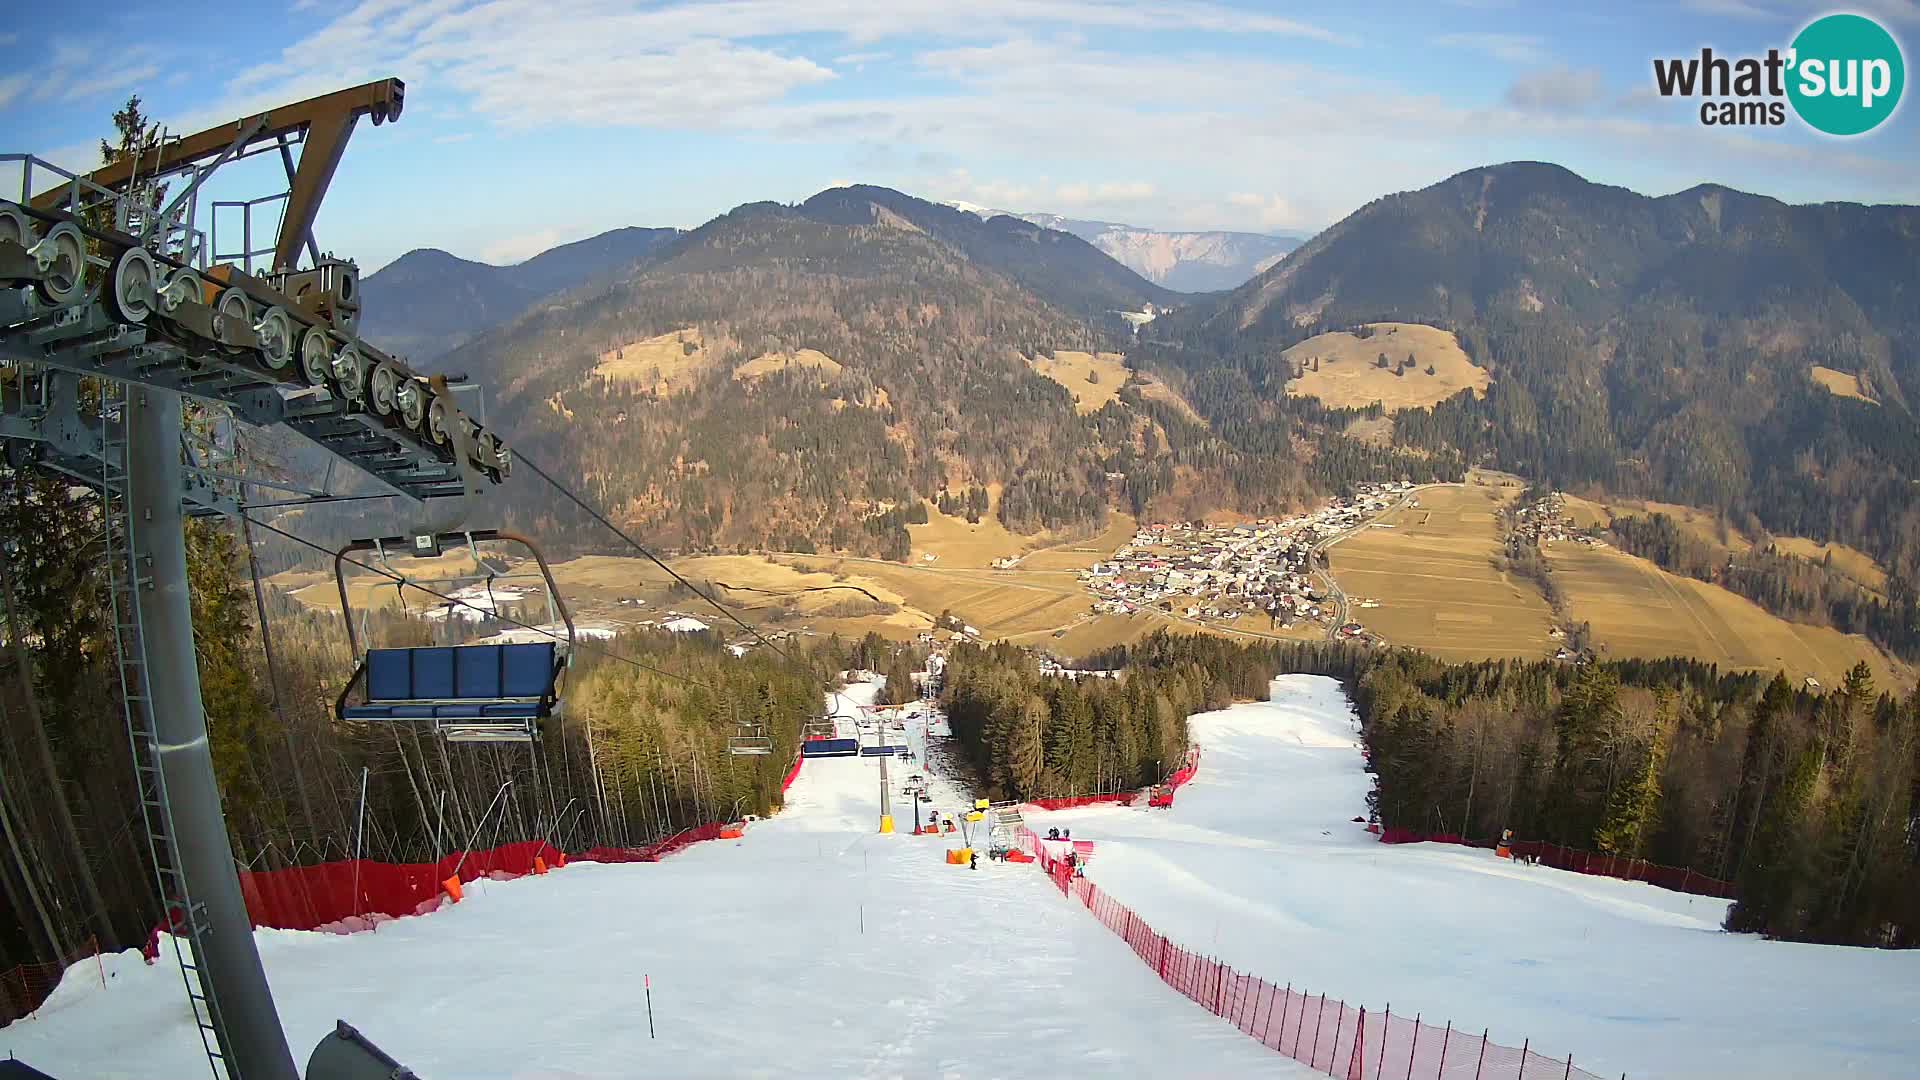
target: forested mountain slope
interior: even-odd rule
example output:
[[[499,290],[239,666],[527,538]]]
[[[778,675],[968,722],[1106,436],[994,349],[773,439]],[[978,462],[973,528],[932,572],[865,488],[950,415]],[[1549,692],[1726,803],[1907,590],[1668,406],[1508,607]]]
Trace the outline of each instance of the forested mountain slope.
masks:
[[[825,190],[801,204],[800,211],[823,222],[858,226],[887,220],[916,228],[955,248],[976,264],[996,270],[1064,311],[1104,322],[1117,310],[1138,310],[1148,302],[1164,307],[1181,302],[1182,295],[1150,282],[1079,236],[1015,217],[1001,216],[984,220],[976,214],[881,187],[858,185]]]
[[[499,266],[466,260],[437,249],[415,249],[366,278],[363,284],[367,299],[361,327],[363,336],[383,348],[424,363],[493,327],[518,316],[539,299],[580,286],[626,268],[679,235],[681,230],[631,227],[613,230],[584,240],[562,245],[513,266]]]
[[[1513,163],[1467,171],[1428,188],[1378,199],[1319,235],[1257,278],[1215,302],[1150,325],[1162,362],[1218,382],[1225,372],[1265,395],[1289,378],[1280,349],[1324,330],[1381,320],[1425,322],[1452,330],[1493,381],[1484,400],[1462,395],[1431,409],[1396,414],[1394,440],[1402,447],[1472,463],[1489,463],[1564,487],[1592,487],[1714,508],[1743,528],[1847,542],[1873,553],[1893,573],[1893,605],[1913,610],[1913,582],[1920,579],[1920,439],[1913,408],[1920,399],[1920,208],[1842,204],[1798,206],[1709,185],[1658,198],[1591,183],[1556,165]],[[1840,396],[1815,381],[1816,367],[1858,379],[1859,397]]]
[[[1033,360],[1054,351],[1131,348],[1126,329],[1106,311],[1168,296],[1075,237],[1041,231],[1039,239],[885,189],[843,187],[794,207],[765,202],[743,206],[676,240],[618,283],[549,302],[442,360],[494,386],[493,419],[532,458],[560,469],[623,520],[665,545],[684,548],[748,547],[906,556],[907,522],[926,512],[919,502],[992,484],[1004,486],[995,513],[1014,532],[1096,529],[1112,504],[1154,514],[1195,515],[1221,506],[1266,513],[1382,468],[1378,452],[1354,444],[1304,456],[1295,451],[1315,421],[1279,418],[1225,440],[1180,407],[1131,383],[1100,410],[1078,414],[1068,388],[1034,371]],[[591,536],[524,478],[511,486],[513,507],[558,543]]]

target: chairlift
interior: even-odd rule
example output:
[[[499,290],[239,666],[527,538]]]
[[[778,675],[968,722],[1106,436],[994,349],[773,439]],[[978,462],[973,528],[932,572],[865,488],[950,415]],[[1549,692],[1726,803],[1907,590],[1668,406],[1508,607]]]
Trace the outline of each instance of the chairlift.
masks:
[[[806,723],[804,730],[805,739],[830,739],[837,736],[837,726],[832,718],[823,715],[810,718]]]
[[[751,721],[739,721],[740,732],[728,738],[728,752],[733,755],[748,756],[762,756],[771,754],[773,750],[773,740],[766,734],[763,724]]]
[[[356,667],[336,703],[336,714],[342,721],[431,723],[432,729],[448,742],[532,742],[539,738],[541,722],[556,714],[563,705],[561,686],[576,643],[576,630],[544,555],[532,541],[520,534],[496,530],[355,540],[340,549],[335,556],[336,583]],[[532,555],[546,599],[550,625],[564,625],[564,639],[553,633],[545,640],[376,649],[356,627],[345,576],[350,555],[370,551],[387,568],[407,557],[439,557],[447,547],[465,546],[483,573],[419,583],[451,592],[472,585],[485,585],[488,608],[475,603],[470,608],[498,616],[495,582],[536,579],[532,574],[492,571],[480,556],[478,544],[497,542],[521,545]],[[362,687],[364,703],[349,704],[356,686]],[[447,621],[450,627],[457,621],[451,608]]]

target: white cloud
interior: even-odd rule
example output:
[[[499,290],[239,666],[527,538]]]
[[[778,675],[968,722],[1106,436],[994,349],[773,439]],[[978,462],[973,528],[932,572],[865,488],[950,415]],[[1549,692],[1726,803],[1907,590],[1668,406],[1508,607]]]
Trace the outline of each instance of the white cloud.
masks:
[[[1516,63],[1539,64],[1548,59],[1544,39],[1537,35],[1502,33],[1449,33],[1434,39],[1434,44],[1441,47],[1466,49],[1482,53],[1499,59]]]
[[[1615,182],[1698,171],[1708,161],[1719,180],[1764,191],[1785,184],[1826,197],[1885,199],[1911,188],[1894,162],[1861,147],[1809,146],[1771,131],[1709,131],[1670,109],[1627,110],[1595,71],[1554,67],[1548,40],[1524,32],[1436,34],[1440,64],[1489,56],[1522,72],[1503,95],[1358,63],[1344,38],[1308,22],[1196,0],[981,0],[961,7],[942,0],[825,0],[803,5],[767,0],[571,0],[560,19],[548,0],[339,0],[312,32],[230,80],[223,99],[167,118],[175,130],[189,130],[397,72],[408,80],[410,136],[486,140],[503,128],[537,151],[548,127],[649,128],[693,131],[762,161],[713,188],[715,204],[783,192],[784,155],[828,154],[844,174],[926,195],[1017,211],[1051,210],[1196,228],[1317,229],[1383,192],[1426,185],[1455,171],[1513,155],[1555,159]],[[488,259],[523,258],[558,240],[531,205],[472,230]],[[587,232],[644,218],[646,201],[611,202]],[[599,156],[543,163],[566,181],[592,181]],[[887,82],[835,73],[885,63]],[[698,213],[699,191],[673,205],[689,219]],[[1719,0],[1773,11],[1785,0]],[[1869,0],[1880,6],[1911,8],[1913,0]]]
[[[510,265],[523,261],[562,243],[561,234],[554,228],[545,228],[533,232],[506,237],[485,247],[482,252],[482,260],[496,265]]]
[[[436,144],[454,144],[467,142],[473,139],[473,135],[470,131],[452,134],[447,134],[434,137],[432,141]]]
[[[74,77],[59,88],[60,96],[67,101],[80,101],[111,93],[136,90],[160,74],[162,70],[158,64],[149,63],[136,65],[104,65],[94,69],[85,77]]]
[[[740,111],[833,78],[833,71],[806,57],[747,43],[813,34],[861,44],[914,35],[974,37],[1010,33],[1013,28],[1069,25],[1079,29],[1188,30],[1296,37],[1340,43],[1339,35],[1300,20],[1192,0],[982,0],[960,7],[937,0],[902,0],[878,6],[859,0],[793,4],[772,0],[728,0],[643,6],[630,0],[580,0],[568,5],[565,19],[554,18],[551,0],[364,0],[333,21],[233,79],[227,116],[259,108],[258,100],[287,101],[399,71],[407,73],[410,89],[443,86],[472,95],[471,110],[517,129],[559,121],[585,124],[707,128],[739,122]],[[847,63],[878,59],[879,49],[841,53]]]
[[[1055,206],[1077,208],[1092,205],[1109,206],[1146,201],[1156,194],[1155,184],[1143,181],[1109,181],[1094,184],[1076,183],[1061,185],[1055,188],[1052,196]]]
[[[1309,226],[1295,205],[1284,196],[1277,194],[1264,195],[1246,192],[1237,192],[1228,195],[1228,202],[1258,226],[1259,230],[1288,229],[1298,229]]]
[[[1527,73],[1514,80],[1505,93],[1505,102],[1516,108],[1529,111],[1570,112],[1585,109],[1601,97],[1604,89],[1601,74],[1594,69],[1572,69],[1562,65]]]
[[[1836,8],[1895,22],[1920,23],[1920,3],[1915,0],[1857,0],[1844,4],[1833,5],[1804,3],[1800,0],[1685,0],[1685,7],[1703,14],[1736,19],[1788,22],[1798,25]]]
[[[28,75],[23,74],[0,77],[0,108],[5,108],[25,90],[29,83]]]

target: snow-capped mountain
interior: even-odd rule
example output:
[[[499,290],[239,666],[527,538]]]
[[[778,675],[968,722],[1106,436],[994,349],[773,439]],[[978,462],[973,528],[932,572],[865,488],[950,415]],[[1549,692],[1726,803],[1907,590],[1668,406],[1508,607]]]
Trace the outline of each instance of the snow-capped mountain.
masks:
[[[985,207],[960,200],[949,200],[945,204],[987,219],[1005,215],[1078,236],[1151,281],[1176,291],[1203,292],[1233,288],[1268,268],[1303,241],[1302,237],[1230,231],[1167,231],[1105,221],[1074,219],[1051,213],[1021,213]]]

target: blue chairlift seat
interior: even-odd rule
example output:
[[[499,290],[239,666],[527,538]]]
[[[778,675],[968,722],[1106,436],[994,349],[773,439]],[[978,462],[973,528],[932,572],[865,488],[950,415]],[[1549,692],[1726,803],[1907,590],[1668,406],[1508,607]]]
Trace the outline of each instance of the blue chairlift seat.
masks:
[[[557,682],[563,663],[553,642],[490,645],[370,649],[353,682],[364,677],[366,704],[346,705],[344,693],[338,709],[342,719],[366,721],[433,721],[435,728],[452,740],[523,740],[533,738],[538,720],[551,716],[558,703]]]

